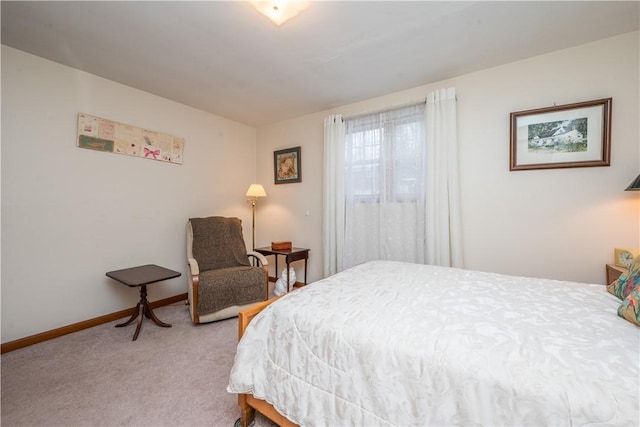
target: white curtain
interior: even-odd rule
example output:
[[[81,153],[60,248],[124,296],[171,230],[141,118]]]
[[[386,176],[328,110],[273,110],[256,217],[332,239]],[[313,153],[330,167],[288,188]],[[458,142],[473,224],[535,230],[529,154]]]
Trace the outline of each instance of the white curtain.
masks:
[[[429,93],[427,97],[425,120],[426,138],[427,203],[426,208],[427,225],[426,230],[426,263],[434,265],[463,267],[459,193],[456,105],[456,95],[455,88],[446,88]]]
[[[345,134],[344,118],[340,115],[333,115],[325,118],[324,125],[324,180],[323,203],[323,271],[325,278],[344,269],[344,259],[343,255],[344,249],[344,158],[345,148],[344,144]]]

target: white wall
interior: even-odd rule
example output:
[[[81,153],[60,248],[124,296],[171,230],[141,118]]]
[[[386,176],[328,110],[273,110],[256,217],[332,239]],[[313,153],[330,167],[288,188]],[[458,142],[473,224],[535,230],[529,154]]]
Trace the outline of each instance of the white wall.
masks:
[[[251,210],[244,197],[247,188],[255,179],[256,129],[6,47],[2,46],[2,311],[2,343],[132,307],[139,299],[138,289],[130,289],[106,277],[107,271],[150,263],[158,264],[182,272],[182,277],[149,286],[149,300],[153,301],[186,292],[185,226],[188,217],[215,215],[237,216],[243,220],[246,241],[251,242]],[[180,165],[76,148],[77,115],[81,112],[185,138],[184,163]]]
[[[273,240],[292,240],[295,245],[311,248],[309,271],[311,281],[322,279],[322,200],[323,118],[330,114],[350,115],[377,110],[425,98],[427,93],[437,88],[453,86],[457,88],[459,129],[461,194],[465,264],[467,268],[530,276],[604,283],[605,263],[613,261],[613,247],[640,247],[640,194],[622,191],[640,172],[639,91],[639,32],[624,35],[454,78],[433,84],[259,128],[257,178],[265,187],[268,197],[260,200],[257,212],[257,245],[266,245]],[[611,166],[509,172],[509,116],[511,112],[597,99],[613,97]],[[302,147],[302,184],[273,185],[273,151],[298,145]],[[297,276],[301,277],[302,267],[299,263],[296,267]]]

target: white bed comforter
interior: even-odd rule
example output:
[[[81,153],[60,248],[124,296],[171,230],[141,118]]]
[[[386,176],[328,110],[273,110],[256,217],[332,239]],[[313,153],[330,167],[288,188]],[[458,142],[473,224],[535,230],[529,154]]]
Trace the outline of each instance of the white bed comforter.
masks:
[[[640,329],[615,315],[620,301],[606,292],[605,286],[517,277],[464,270],[386,261],[366,263],[288,294],[264,310],[252,321],[238,346],[227,390],[232,393],[248,393],[267,401],[293,422],[308,426],[433,425],[613,425],[636,426],[640,424],[639,336]]]

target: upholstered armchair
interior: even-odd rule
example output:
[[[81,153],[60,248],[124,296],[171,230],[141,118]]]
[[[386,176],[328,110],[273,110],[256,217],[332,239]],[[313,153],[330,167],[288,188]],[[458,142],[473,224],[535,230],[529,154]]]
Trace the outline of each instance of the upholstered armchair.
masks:
[[[189,274],[188,283],[188,296],[191,318],[194,323],[205,323],[237,316],[238,312],[260,301],[268,299],[268,262],[264,256],[255,252],[247,252],[242,232],[241,221],[237,218],[228,218],[216,216],[204,218],[190,218],[187,224],[187,257]],[[256,266],[251,266],[250,259],[256,259]]]

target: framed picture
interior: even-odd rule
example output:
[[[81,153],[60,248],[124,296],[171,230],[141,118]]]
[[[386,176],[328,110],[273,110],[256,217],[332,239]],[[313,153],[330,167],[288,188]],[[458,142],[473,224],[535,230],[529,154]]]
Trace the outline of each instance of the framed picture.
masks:
[[[610,166],[611,107],[612,98],[596,100],[511,113],[510,118],[510,171],[521,170],[602,166]]]
[[[274,178],[275,184],[294,183],[301,182],[301,147],[295,147],[293,148],[274,151]]]

